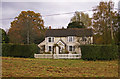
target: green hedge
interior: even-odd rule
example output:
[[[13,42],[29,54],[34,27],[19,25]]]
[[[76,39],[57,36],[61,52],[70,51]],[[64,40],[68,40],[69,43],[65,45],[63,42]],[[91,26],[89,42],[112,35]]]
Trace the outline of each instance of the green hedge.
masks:
[[[111,60],[118,59],[118,46],[106,45],[98,45],[100,46],[96,45],[86,45],[82,46],[79,47],[81,47],[82,59],[87,60]]]
[[[14,44],[2,44],[2,56],[6,56],[15,57],[26,57],[24,58],[29,57],[34,57],[34,53],[38,53],[39,51],[39,49],[37,45],[33,44],[28,45]]]

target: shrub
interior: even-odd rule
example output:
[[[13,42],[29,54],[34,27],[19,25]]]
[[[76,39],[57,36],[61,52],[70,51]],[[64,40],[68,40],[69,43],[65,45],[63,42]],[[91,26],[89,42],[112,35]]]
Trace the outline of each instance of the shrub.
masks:
[[[118,46],[106,45],[85,45],[83,46],[79,46],[81,47],[82,59],[87,60],[111,60],[118,59]]]
[[[77,54],[77,52],[72,52],[72,54]]]
[[[65,50],[65,54],[69,54],[69,51]]]
[[[52,54],[49,52],[43,52],[43,54]]]
[[[6,56],[15,57],[34,57],[34,53],[38,53],[39,51],[39,49],[37,45],[33,44],[28,45],[26,44],[27,45],[15,44],[2,44],[2,56]]]

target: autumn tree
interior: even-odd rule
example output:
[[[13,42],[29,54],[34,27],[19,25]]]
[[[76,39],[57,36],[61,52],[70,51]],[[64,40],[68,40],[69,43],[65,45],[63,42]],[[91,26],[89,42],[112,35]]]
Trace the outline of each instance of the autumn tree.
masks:
[[[118,19],[118,25],[119,27],[117,35],[118,35],[118,44],[120,47],[120,6],[119,6]],[[120,5],[120,0],[119,3]]]
[[[112,10],[114,9],[114,5],[112,1],[108,1],[110,2],[100,2],[98,6],[92,10],[94,11],[93,18],[93,24],[94,32],[98,38],[96,38],[96,40],[101,41],[102,41],[102,44],[111,44],[114,39],[116,36],[117,35],[115,35],[118,30],[118,20],[117,19],[118,15],[117,11]]]
[[[74,15],[71,19],[70,23],[68,24],[68,28],[72,28],[70,27],[77,28],[86,28],[90,26],[91,26],[91,18],[88,17],[90,16],[86,13],[76,11]]]
[[[18,15],[20,16],[15,17],[14,21],[12,22],[11,23],[11,28],[9,30],[8,35],[9,33],[10,42],[13,43],[20,43],[27,44],[36,43],[40,43],[44,38],[44,30],[45,32],[44,26],[44,22],[41,15],[39,14],[41,13],[36,13],[33,11],[23,11]]]

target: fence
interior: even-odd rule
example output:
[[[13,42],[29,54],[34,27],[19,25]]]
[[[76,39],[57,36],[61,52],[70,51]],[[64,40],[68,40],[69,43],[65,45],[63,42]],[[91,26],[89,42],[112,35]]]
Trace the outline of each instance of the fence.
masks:
[[[81,55],[79,54],[53,54],[55,55],[49,54],[34,54],[34,57],[37,58],[47,58],[60,59],[80,59],[81,57]]]

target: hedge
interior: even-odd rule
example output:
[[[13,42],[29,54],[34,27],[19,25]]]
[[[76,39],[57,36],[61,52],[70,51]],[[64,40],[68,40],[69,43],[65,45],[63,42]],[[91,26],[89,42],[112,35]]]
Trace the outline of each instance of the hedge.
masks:
[[[118,46],[106,45],[85,45],[83,46],[79,46],[81,47],[82,59],[87,60],[111,60],[118,59]]]
[[[15,57],[26,57],[24,58],[31,57],[29,58],[34,57],[34,53],[38,53],[39,51],[39,49],[37,45],[33,44],[28,45],[14,44],[2,44],[2,56],[6,56]]]

